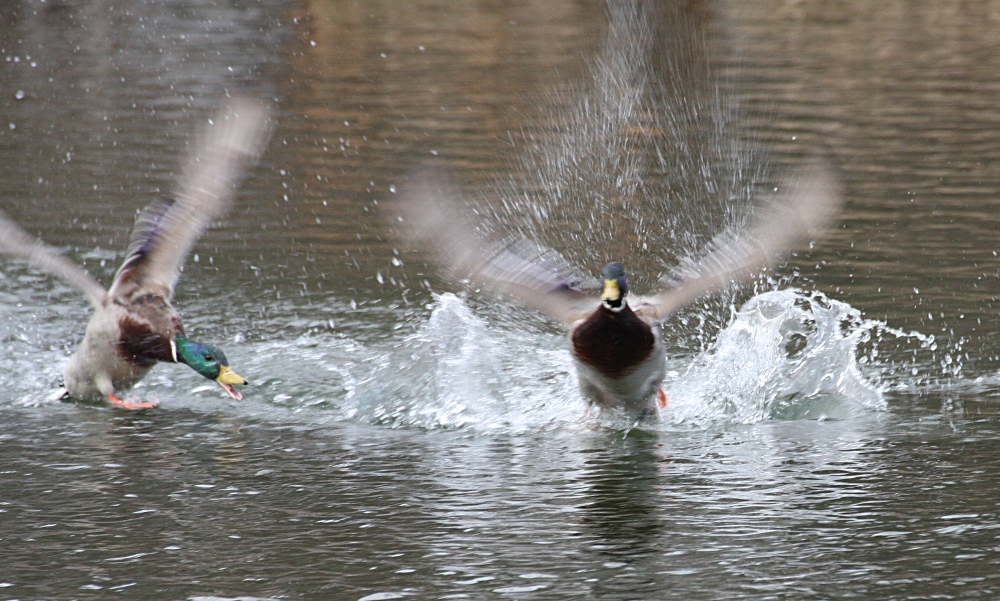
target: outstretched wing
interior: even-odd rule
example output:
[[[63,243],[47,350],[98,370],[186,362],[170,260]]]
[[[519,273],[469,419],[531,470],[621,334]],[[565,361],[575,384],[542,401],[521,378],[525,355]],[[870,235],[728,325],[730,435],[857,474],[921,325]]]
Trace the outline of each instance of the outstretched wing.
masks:
[[[589,297],[573,288],[578,282],[561,257],[554,251],[533,245],[523,240],[505,243],[493,242],[477,234],[475,226],[464,217],[446,185],[426,173],[415,178],[414,183],[403,195],[398,216],[408,228],[410,235],[433,253],[436,259],[450,271],[453,277],[473,280],[495,293],[510,295],[526,305],[568,325],[593,311],[599,303],[597,297]]]
[[[118,271],[109,292],[113,296],[130,296],[139,290],[171,297],[183,264],[194,245],[213,220],[221,218],[230,208],[238,185],[246,172],[263,152],[270,138],[271,127],[268,104],[247,99],[231,99],[200,133],[193,150],[182,167],[172,199],[154,203],[145,209],[137,220],[124,263]]]
[[[763,209],[744,233],[738,237],[726,234],[716,238],[711,244],[709,253],[686,271],[693,274],[674,288],[637,301],[635,311],[650,318],[663,319],[686,304],[700,296],[756,274],[762,269],[776,262],[781,254],[800,246],[820,234],[822,229],[831,222],[839,210],[842,201],[839,182],[831,167],[824,162],[816,162],[797,174],[786,188],[785,192]]]
[[[40,240],[29,235],[0,211],[0,252],[25,261],[60,278],[67,283],[75,287],[85,294],[88,300],[95,308],[100,307],[106,291],[90,274],[58,253]]]

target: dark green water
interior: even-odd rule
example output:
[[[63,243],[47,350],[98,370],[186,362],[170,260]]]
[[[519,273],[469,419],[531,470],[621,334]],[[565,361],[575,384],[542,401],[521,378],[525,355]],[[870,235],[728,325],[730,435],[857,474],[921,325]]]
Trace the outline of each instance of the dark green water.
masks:
[[[157,410],[135,413],[47,400],[90,317],[86,302],[65,285],[18,263],[0,264],[0,599],[788,599],[990,599],[1000,591],[995,566],[1000,556],[998,277],[1000,20],[988,3],[901,4],[801,2],[709,3],[643,14],[594,2],[475,3],[215,1],[147,2],[26,0],[0,7],[0,209],[108,283],[121,259],[137,210],[168,191],[190,133],[227,91],[270,97],[279,109],[275,140],[242,189],[234,211],[204,236],[187,265],[175,300],[189,333],[223,347],[235,368],[253,382],[239,404],[183,366],[159,365],[135,392],[162,401]],[[563,339],[555,326],[519,308],[495,304],[442,278],[382,217],[417,165],[446,172],[496,233],[524,233],[559,250],[586,273],[613,257],[626,260],[640,292],[725,227],[742,224],[762,193],[819,147],[840,167],[847,203],[841,220],[826,239],[753,284],[701,302],[668,321],[670,404],[658,424],[632,430],[585,415]],[[797,333],[806,339],[804,350],[787,346]],[[760,310],[734,312],[750,298]]]

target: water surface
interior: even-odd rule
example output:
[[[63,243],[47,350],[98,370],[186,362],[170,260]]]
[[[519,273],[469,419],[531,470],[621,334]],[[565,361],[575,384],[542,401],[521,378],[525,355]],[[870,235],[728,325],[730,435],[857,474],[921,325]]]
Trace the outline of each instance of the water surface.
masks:
[[[0,262],[0,599],[376,599],[415,598],[693,599],[992,598],[998,593],[997,417],[997,259],[998,26],[988,3],[940,3],[934,7],[782,2],[693,4],[679,11],[590,2],[516,4],[297,2],[23,2],[0,9],[0,163],[1,209],[108,283],[122,258],[136,211],[168,190],[190,133],[225,93],[272,97],[279,110],[273,145],[243,186],[234,212],[206,234],[189,260],[175,298],[190,335],[224,347],[235,369],[253,381],[239,404],[183,366],[159,365],[135,392],[162,401],[159,409],[134,413],[49,399],[90,315],[85,300],[54,279],[17,263]],[[526,236],[559,250],[585,275],[612,258],[625,259],[640,292],[699,252],[714,235],[745,223],[762,197],[819,147],[841,170],[848,205],[827,239],[749,284],[699,302],[669,320],[668,406],[659,423],[639,426],[586,413],[561,332],[542,318],[448,282],[383,219],[414,166],[435,167],[456,185],[491,233]]]

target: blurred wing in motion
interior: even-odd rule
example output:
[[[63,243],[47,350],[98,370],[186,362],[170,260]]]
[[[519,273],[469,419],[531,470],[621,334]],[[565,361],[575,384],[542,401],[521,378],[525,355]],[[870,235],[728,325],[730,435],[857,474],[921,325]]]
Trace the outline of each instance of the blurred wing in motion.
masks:
[[[0,252],[24,261],[54,275],[83,292],[89,301],[95,308],[100,307],[105,295],[105,290],[90,274],[58,253],[40,240],[29,235],[0,211]]]
[[[639,301],[635,309],[638,314],[662,320],[681,307],[708,292],[723,288],[733,282],[751,277],[764,268],[777,262],[781,254],[791,250],[818,236],[837,214],[842,202],[839,182],[831,167],[824,162],[815,162],[797,174],[786,188],[783,194],[763,208],[745,232],[738,237],[727,233],[716,238],[709,246],[708,254],[685,271],[692,274],[690,278],[683,278],[674,288]]]
[[[156,292],[167,298],[171,297],[183,264],[194,245],[213,220],[221,218],[230,209],[238,185],[245,174],[264,151],[270,138],[271,126],[268,104],[243,98],[234,98],[227,103],[197,138],[195,148],[182,167],[173,199],[153,203],[143,211],[137,220],[123,265],[118,271],[109,293],[115,296],[124,295],[129,296],[139,290]]]
[[[409,229],[410,235],[433,253],[436,260],[448,269],[455,278],[472,280],[497,293],[509,295],[526,305],[568,325],[595,310],[600,301],[572,288],[579,283],[560,255],[551,250],[536,246],[520,239],[506,244],[492,242],[478,235],[475,226],[465,219],[448,188],[437,180],[425,174],[414,178],[414,183],[401,200],[399,217]]]

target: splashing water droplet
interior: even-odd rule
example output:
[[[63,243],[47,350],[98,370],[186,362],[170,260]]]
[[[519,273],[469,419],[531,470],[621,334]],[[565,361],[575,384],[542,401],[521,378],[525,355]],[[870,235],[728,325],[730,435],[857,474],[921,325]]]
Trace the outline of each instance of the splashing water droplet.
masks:
[[[720,334],[714,344],[694,361],[682,377],[670,385],[667,395],[671,399],[670,412],[674,421],[730,420],[737,423],[753,423],[768,419],[809,419],[845,417],[858,409],[882,409],[885,405],[882,389],[861,372],[857,355],[859,345],[872,324],[862,320],[859,312],[845,303],[829,299],[821,293],[796,290],[781,290],[763,293],[748,300],[738,311],[734,322]]]

